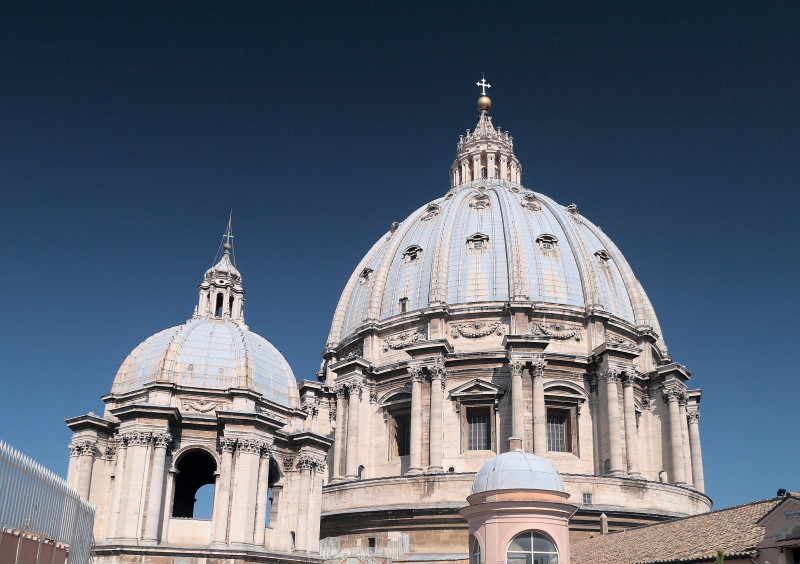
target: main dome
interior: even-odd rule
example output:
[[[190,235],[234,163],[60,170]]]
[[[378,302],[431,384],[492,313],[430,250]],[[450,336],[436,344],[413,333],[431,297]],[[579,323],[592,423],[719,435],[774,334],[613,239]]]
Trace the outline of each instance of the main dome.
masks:
[[[329,344],[343,342],[364,324],[438,305],[457,306],[466,304],[519,301],[558,305],[582,311],[587,309],[600,310],[633,326],[649,326],[660,336],[658,320],[647,296],[621,252],[602,230],[580,214],[576,206],[562,206],[546,196],[532,191],[513,181],[494,177],[466,182],[453,187],[446,195],[419,208],[377,242],[357,267],[344,290],[333,321]]]

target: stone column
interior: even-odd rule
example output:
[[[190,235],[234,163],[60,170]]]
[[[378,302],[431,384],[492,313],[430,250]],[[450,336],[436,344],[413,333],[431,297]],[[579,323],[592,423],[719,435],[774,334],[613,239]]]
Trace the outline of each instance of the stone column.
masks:
[[[97,447],[97,442],[90,440],[86,440],[76,443],[80,454],[79,459],[79,474],[77,484],[77,490],[81,498],[88,501],[89,499],[95,454]]]
[[[342,481],[344,477],[342,470],[342,465],[343,449],[345,442],[345,406],[346,402],[345,395],[345,387],[342,385],[337,385],[335,391],[337,400],[336,405],[336,409],[334,447],[332,470],[332,481]]]
[[[508,173],[508,157],[505,155],[501,155],[500,160],[500,178],[507,181]]]
[[[621,431],[619,408],[619,402],[617,386],[617,373],[611,370],[606,370],[602,374],[604,384],[603,387],[606,401],[607,413],[607,430],[609,438],[609,450],[610,470],[609,475],[616,476],[624,475],[622,456]]]
[[[321,517],[322,495],[322,477],[325,470],[325,462],[323,457],[319,456],[316,462],[316,466],[312,470],[310,485],[311,490],[310,492],[309,513],[310,517],[308,521],[307,548],[308,552],[319,552],[320,525]]]
[[[544,370],[546,363],[542,360],[535,360],[532,367],[533,423],[534,453],[541,456],[546,456],[547,450],[546,410],[544,392]]]
[[[230,542],[240,544],[250,544],[254,542],[253,534],[255,521],[260,454],[263,443],[253,438],[237,439],[237,452],[234,473],[234,487],[231,502],[230,537]]]
[[[481,164],[481,159],[480,155],[475,155],[473,158],[473,180],[481,179],[481,170],[480,172]]]
[[[172,441],[172,436],[168,433],[154,434],[154,453],[150,476],[150,488],[147,505],[147,510],[143,540],[147,544],[157,544],[159,537],[159,528],[163,503],[163,489],[166,470],[165,466],[167,450]]]
[[[80,448],[74,443],[70,443],[68,446],[70,453],[67,481],[68,486],[74,489],[77,489],[77,483],[79,471],[79,464]]]
[[[496,155],[493,153],[488,153],[487,156],[487,178],[496,178],[495,167],[495,161]]]
[[[630,477],[641,477],[639,458],[638,439],[638,434],[636,422],[636,415],[633,388],[635,378],[634,374],[626,372],[622,377],[624,417],[625,441],[627,457],[627,470]]]
[[[120,514],[119,537],[127,539],[138,539],[140,531],[140,513],[142,496],[145,490],[145,471],[152,434],[148,432],[133,432],[128,434],[128,450],[126,458],[125,477]]]
[[[300,471],[300,476],[297,501],[297,525],[295,529],[295,550],[303,552],[307,550],[308,542],[309,511],[309,505],[311,489],[311,471],[314,464],[314,457],[305,453],[301,455],[297,465]]]
[[[222,452],[222,458],[220,474],[215,494],[216,501],[214,506],[213,525],[213,544],[218,546],[227,544],[228,519],[230,504],[230,491],[232,479],[232,459],[236,443],[235,439],[223,438],[219,439]]]
[[[687,413],[686,405],[687,403],[687,398],[684,393],[679,400],[679,413],[681,425],[681,437],[683,448],[683,455],[685,476],[685,480],[688,485],[693,485],[693,479],[691,455],[690,449]]]
[[[446,374],[443,361],[441,360],[429,368],[431,376],[430,432],[429,443],[430,447],[428,472],[442,472],[443,446],[443,401],[444,389],[446,381]]]
[[[120,516],[120,509],[121,495],[123,486],[125,461],[127,449],[127,441],[124,436],[117,434],[116,459],[113,486],[111,495],[107,527],[106,538],[116,538],[118,535],[118,524]]]
[[[269,467],[271,452],[271,445],[264,443],[260,453],[260,460],[258,472],[258,483],[256,503],[256,512],[254,530],[254,544],[258,546],[264,546],[266,534],[266,514],[268,506],[269,476]]]
[[[670,477],[673,484],[685,485],[685,479],[683,449],[680,420],[679,397],[682,391],[675,389],[665,389],[663,391],[663,398],[668,405],[669,415],[670,444],[672,473]]]
[[[512,427],[511,436],[522,440],[524,446],[524,431],[523,394],[522,375],[524,368],[524,362],[517,360],[513,360],[509,362],[509,368],[511,375],[511,399]]]
[[[358,478],[359,432],[359,415],[361,404],[361,400],[363,389],[363,382],[354,382],[348,385],[348,410],[347,435],[345,479],[354,480]]]
[[[412,386],[411,401],[410,426],[410,464],[407,474],[418,474],[422,472],[422,418],[421,395],[421,384],[423,377],[421,366],[409,366],[408,369],[411,379]]]
[[[700,413],[697,409],[696,411],[689,411],[687,415],[689,432],[689,439],[691,451],[691,460],[694,483],[695,488],[700,492],[704,492],[704,473],[702,459],[702,452],[700,439],[699,426]]]

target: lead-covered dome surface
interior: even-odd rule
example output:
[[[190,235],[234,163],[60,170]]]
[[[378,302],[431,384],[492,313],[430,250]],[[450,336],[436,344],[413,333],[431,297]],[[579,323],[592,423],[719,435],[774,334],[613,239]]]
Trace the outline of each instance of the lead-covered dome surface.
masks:
[[[660,337],[660,328],[650,301],[621,252],[603,231],[580,214],[576,206],[563,206],[546,196],[532,191],[515,182],[498,179],[483,179],[456,186],[444,196],[419,208],[375,244],[353,273],[342,295],[333,321],[329,344],[343,342],[362,325],[433,306],[494,302],[499,304],[518,300],[600,310],[634,326],[650,326]]]
[[[498,490],[505,490],[528,489],[555,491],[565,493],[565,488],[561,477],[552,464],[542,457],[534,454],[520,451],[510,451],[499,455],[492,458],[483,465],[477,473],[473,483],[472,494]]]
[[[266,339],[248,330],[244,325],[228,319],[212,318],[195,318],[182,325],[170,328],[151,336],[134,349],[119,368],[111,393],[124,393],[137,390],[156,382],[166,382],[189,388],[225,390],[231,388],[249,389],[260,394],[266,399],[286,406],[295,407],[299,405],[298,387],[292,369],[281,353]]]

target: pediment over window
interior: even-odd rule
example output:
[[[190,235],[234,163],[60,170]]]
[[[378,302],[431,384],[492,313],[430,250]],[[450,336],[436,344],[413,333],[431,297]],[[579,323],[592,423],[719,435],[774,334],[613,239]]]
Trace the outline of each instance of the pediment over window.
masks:
[[[474,379],[450,391],[450,395],[452,399],[460,401],[479,400],[497,400],[503,396],[506,390],[502,387],[482,379]]]

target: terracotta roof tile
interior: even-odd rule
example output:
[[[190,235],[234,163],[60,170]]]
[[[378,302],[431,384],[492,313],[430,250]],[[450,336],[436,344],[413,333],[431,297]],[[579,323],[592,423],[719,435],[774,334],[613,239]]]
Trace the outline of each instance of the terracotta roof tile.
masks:
[[[713,560],[718,549],[724,550],[728,555],[745,553],[753,549],[763,538],[764,528],[756,525],[757,521],[781,502],[784,498],[774,498],[657,524],[617,532],[581,541],[571,547],[571,564],[630,564],[683,561]]]

